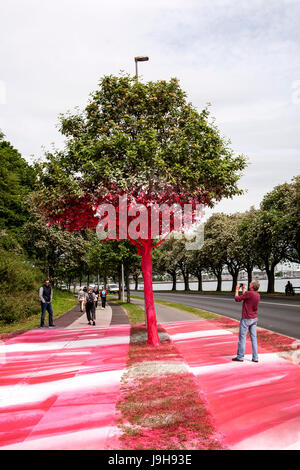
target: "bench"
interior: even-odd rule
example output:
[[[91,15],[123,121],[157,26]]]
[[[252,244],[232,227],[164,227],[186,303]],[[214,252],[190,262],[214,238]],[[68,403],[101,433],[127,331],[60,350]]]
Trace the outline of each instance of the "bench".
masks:
[[[293,290],[288,292],[287,294],[286,292],[287,297],[289,295],[294,295],[296,290],[300,290],[300,286],[293,286]]]

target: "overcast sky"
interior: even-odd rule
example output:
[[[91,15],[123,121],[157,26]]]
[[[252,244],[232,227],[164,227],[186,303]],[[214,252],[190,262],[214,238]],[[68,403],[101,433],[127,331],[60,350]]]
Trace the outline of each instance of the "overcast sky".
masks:
[[[218,127],[225,136],[231,139],[232,147],[236,153],[244,153],[249,159],[249,165],[239,185],[249,191],[245,195],[222,201],[214,210],[229,213],[246,210],[252,205],[258,206],[264,194],[299,173],[300,151],[300,0],[133,0],[2,0],[0,10],[0,127],[10,141],[28,161],[43,155],[43,146],[49,150],[52,143],[61,148],[63,141],[56,128],[58,115],[77,106],[83,107],[103,74],[118,74],[121,69],[134,75],[134,55],[148,55],[151,60],[140,64],[139,71],[145,81],[178,77],[183,89],[187,91],[189,100],[200,110],[209,102]]]

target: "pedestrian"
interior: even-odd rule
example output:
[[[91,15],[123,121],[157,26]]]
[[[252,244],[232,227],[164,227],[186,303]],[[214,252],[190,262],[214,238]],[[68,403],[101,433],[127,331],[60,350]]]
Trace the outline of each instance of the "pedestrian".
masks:
[[[92,291],[92,289],[93,288],[89,287],[86,294],[85,295],[85,308],[88,321],[88,324],[91,325],[91,324],[95,325],[95,316],[96,312],[95,305],[95,295]]]
[[[80,307],[80,312],[83,312],[84,310],[84,306],[85,292],[83,288],[81,286],[80,289],[78,293],[78,300]]]
[[[257,335],[256,331],[257,323],[257,316],[258,306],[260,299],[260,294],[257,292],[260,286],[259,281],[252,281],[249,287],[249,291],[245,291],[245,284],[242,285],[242,295],[239,296],[239,286],[236,287],[235,298],[235,302],[243,302],[242,311],[242,317],[240,321],[238,349],[237,356],[232,359],[234,361],[238,361],[242,362],[244,360],[245,346],[247,333],[249,329],[252,346],[252,362],[258,362],[257,341]]]
[[[96,296],[95,305],[96,309],[98,306],[98,301],[99,291],[97,287],[95,286],[93,290],[93,292],[95,295]]]
[[[52,328],[56,326],[53,323],[53,311],[51,303],[52,302],[53,294],[53,290],[51,285],[49,279],[45,279],[44,284],[44,285],[40,287],[39,292],[39,297],[41,302],[41,306],[42,312],[41,317],[40,328],[44,328],[45,317],[46,311],[48,311],[49,317],[49,328]]]
[[[105,309],[106,304],[107,292],[104,288],[104,285],[102,289],[100,292],[101,299],[102,301],[102,305],[101,309]]]
[[[285,292],[286,296],[289,294],[294,295],[294,291],[292,283],[289,281],[288,281],[285,287]]]

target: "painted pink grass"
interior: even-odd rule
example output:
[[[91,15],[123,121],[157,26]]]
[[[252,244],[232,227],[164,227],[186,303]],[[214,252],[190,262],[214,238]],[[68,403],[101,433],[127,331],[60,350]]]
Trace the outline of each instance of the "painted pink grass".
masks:
[[[221,443],[216,435],[211,415],[208,412],[205,404],[199,393],[199,389],[194,375],[184,370],[176,372],[176,367],[182,367],[182,359],[174,345],[169,339],[161,340],[160,346],[155,348],[145,342],[132,343],[130,344],[127,368],[128,373],[123,376],[120,401],[116,405],[121,414],[119,426],[123,433],[120,439],[123,445],[123,449],[155,449],[159,450],[168,449],[222,449]],[[174,366],[174,371],[160,373],[158,365],[158,373],[147,373],[147,367],[158,362]],[[138,333],[146,332],[145,326],[131,326],[131,338]],[[138,375],[130,374],[130,368],[138,367]],[[166,331],[160,326],[157,330],[162,333]]]
[[[251,341],[247,337],[246,346],[246,356],[244,362],[239,364],[231,361],[232,357],[236,355],[237,345],[237,333],[228,334],[228,330],[222,328],[224,334],[211,335],[211,330],[217,331],[217,323],[213,320],[164,324],[164,328],[170,334],[175,346],[195,375],[208,403],[208,407],[213,416],[216,427],[224,437],[226,445],[232,449],[300,449],[300,367],[280,357],[276,335],[272,340],[271,351],[258,345],[259,364],[251,362]],[[288,345],[293,339],[287,337],[286,341]],[[199,337],[199,331],[208,334]],[[271,339],[273,334],[269,331]]]
[[[115,404],[118,399],[120,387],[119,381],[126,362],[128,348],[129,330],[127,324],[108,328],[96,328],[92,331],[82,330],[33,330],[10,339],[0,346],[0,394],[2,398],[0,409],[0,447],[7,449],[53,449],[86,450],[93,449],[118,448],[115,408]]]
[[[277,333],[258,327],[257,332],[257,340],[260,347],[265,349],[270,352],[277,352],[295,350],[300,349],[300,344],[294,344],[296,340],[293,338]],[[239,321],[237,321],[227,317],[222,318],[218,318],[211,321],[212,323],[216,323],[219,327],[227,329],[235,328],[239,328]],[[238,330],[232,333],[238,335]]]

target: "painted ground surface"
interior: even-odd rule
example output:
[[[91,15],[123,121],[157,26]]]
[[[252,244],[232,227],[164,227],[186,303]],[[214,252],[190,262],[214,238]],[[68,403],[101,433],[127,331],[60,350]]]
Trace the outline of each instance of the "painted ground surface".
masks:
[[[0,344],[0,449],[119,449],[116,404],[120,396],[120,380],[125,371],[129,345],[129,325],[116,325],[104,327],[46,330],[33,330]],[[280,357],[276,348],[264,338],[264,348],[259,347],[259,363],[251,363],[251,345],[247,340],[246,357],[244,363],[234,363],[231,359],[236,354],[237,342],[236,332],[230,330],[232,320],[199,320],[191,322],[164,323],[163,327],[170,337],[178,352],[196,378],[200,393],[204,395],[217,429],[224,437],[226,446],[232,449],[300,449],[300,366]]]
[[[218,320],[201,320],[193,322],[163,324],[164,328],[198,380],[200,388],[204,393],[217,428],[225,436],[225,441],[229,448],[234,449],[300,449],[300,366],[280,357],[276,348],[269,345],[267,349],[259,347],[259,363],[252,363],[251,358],[251,342],[247,340],[245,361],[240,363],[232,362],[232,357],[236,355],[237,345],[237,335],[228,330],[221,327]]]
[[[33,330],[0,344],[0,449],[99,449],[112,448],[118,440],[115,405],[119,395],[120,381],[126,361],[129,341],[129,324],[104,328],[95,327],[80,329]]]

